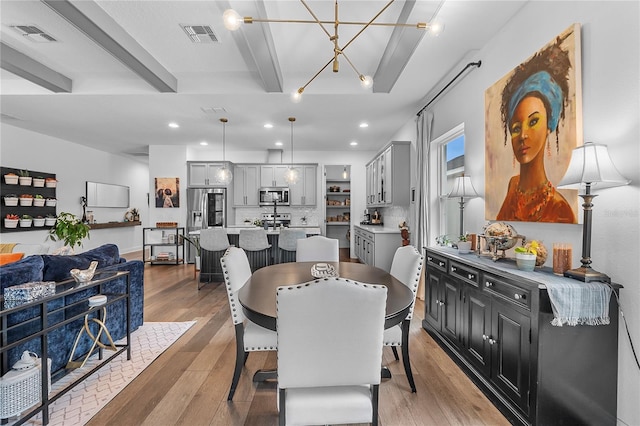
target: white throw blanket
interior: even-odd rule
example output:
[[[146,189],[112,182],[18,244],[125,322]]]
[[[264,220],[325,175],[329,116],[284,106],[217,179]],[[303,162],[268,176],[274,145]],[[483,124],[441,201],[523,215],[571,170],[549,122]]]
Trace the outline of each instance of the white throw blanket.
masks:
[[[612,291],[611,287],[606,284],[598,282],[592,282],[588,283],[567,281],[562,283],[546,283],[547,290],[549,295],[554,316],[551,325],[558,326],[568,325],[572,326],[581,325],[606,325],[610,323],[609,312],[609,303]]]

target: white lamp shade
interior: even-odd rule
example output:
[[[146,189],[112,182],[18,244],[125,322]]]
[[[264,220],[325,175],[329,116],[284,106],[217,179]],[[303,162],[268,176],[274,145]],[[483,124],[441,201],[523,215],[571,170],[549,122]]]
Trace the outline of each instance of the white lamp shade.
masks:
[[[457,176],[453,184],[453,187],[451,191],[447,196],[447,198],[466,198],[468,199],[478,197],[477,193],[471,182],[470,176]]]
[[[578,188],[583,184],[590,183],[593,189],[598,189],[626,185],[631,182],[618,172],[610,158],[606,145],[588,142],[578,147],[573,150],[569,166],[562,180],[558,185],[559,188]]]

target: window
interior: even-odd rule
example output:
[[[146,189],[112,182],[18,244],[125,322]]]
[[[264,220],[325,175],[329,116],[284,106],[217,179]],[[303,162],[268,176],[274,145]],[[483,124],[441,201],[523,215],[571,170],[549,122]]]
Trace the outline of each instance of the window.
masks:
[[[445,235],[451,240],[457,241],[460,226],[459,207],[459,199],[447,199],[447,194],[451,191],[452,185],[455,178],[464,174],[464,147],[465,143],[464,132],[464,125],[461,124],[433,141],[431,145],[432,156],[430,162],[431,170],[429,184],[433,195],[429,215],[434,238],[441,235]]]

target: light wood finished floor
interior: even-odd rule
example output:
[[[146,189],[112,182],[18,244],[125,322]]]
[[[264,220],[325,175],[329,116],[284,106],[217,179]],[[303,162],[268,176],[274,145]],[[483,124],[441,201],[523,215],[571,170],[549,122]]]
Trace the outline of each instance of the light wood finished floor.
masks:
[[[277,425],[276,388],[274,383],[254,384],[251,379],[254,372],[262,368],[276,368],[276,353],[251,353],[232,402],[226,400],[235,363],[235,338],[224,285],[211,283],[197,291],[193,265],[166,266],[162,265],[145,265],[145,321],[156,322],[197,320],[196,324],[143,372],[90,421],[89,426],[106,425],[222,425],[226,426],[253,425]],[[457,367],[421,327],[424,305],[418,300],[411,326],[410,347],[412,367],[418,393],[411,393],[401,362],[396,362],[389,347],[384,350],[384,362],[391,370],[393,377],[382,382],[380,389],[380,426],[439,425],[509,425],[502,415]],[[141,257],[130,254],[129,259]]]

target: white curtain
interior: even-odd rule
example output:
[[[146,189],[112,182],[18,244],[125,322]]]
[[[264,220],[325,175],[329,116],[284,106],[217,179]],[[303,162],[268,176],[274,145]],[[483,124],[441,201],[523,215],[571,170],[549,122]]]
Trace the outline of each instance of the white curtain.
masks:
[[[429,212],[428,204],[430,197],[428,179],[429,174],[428,167],[430,163],[433,122],[434,118],[432,112],[422,112],[417,119],[417,136],[416,140],[417,160],[417,184],[416,205],[417,205],[415,222],[416,226],[415,233],[415,243],[417,248],[423,253],[422,247],[428,246],[430,235],[428,216]]]

